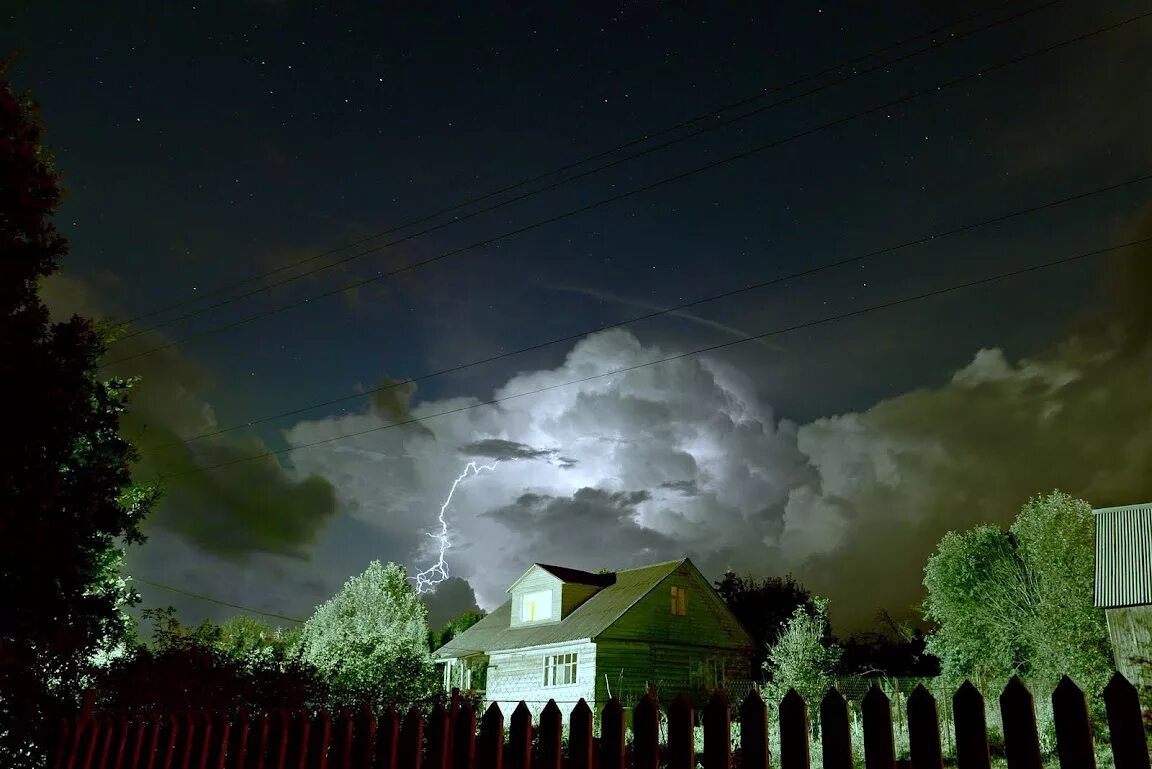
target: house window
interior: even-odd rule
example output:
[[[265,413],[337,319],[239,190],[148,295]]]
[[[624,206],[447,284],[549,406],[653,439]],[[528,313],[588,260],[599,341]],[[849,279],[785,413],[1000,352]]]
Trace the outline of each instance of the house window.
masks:
[[[521,622],[531,622],[552,619],[552,592],[547,590],[523,594],[521,605]]]
[[[547,687],[576,683],[578,653],[568,653],[566,654],[545,656],[543,670],[544,679],[542,684]]]
[[[672,586],[671,591],[671,614],[679,616],[686,616],[687,612],[687,592],[686,588],[678,586]]]
[[[693,661],[691,668],[690,685],[701,688],[707,691],[713,691],[724,688],[726,679],[725,672],[725,659],[710,658],[709,659]]]

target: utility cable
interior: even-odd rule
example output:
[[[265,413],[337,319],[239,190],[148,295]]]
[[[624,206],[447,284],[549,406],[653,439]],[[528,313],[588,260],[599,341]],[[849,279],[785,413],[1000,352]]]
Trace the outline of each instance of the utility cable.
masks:
[[[211,297],[369,242],[436,219],[523,187],[529,186],[632,147],[710,119],[718,119],[720,114],[745,106],[768,96],[854,66],[874,57],[1015,4],[1016,0],[1010,0],[989,10],[973,13],[863,54],[857,57],[774,87],[764,89],[756,94],[666,127],[649,132],[640,137],[532,177],[472,198],[432,213],[411,219],[365,237],[238,281],[215,288],[130,318],[117,326],[123,327],[160,314],[204,301]],[[207,311],[283,284],[403,242],[396,241],[321,267],[203,309]],[[1061,0],[1050,0],[983,27],[963,33],[950,41],[955,42],[978,32],[1007,23],[1058,4]],[[612,163],[531,193],[538,194],[619,164]],[[723,122],[705,130],[714,130],[777,105],[773,104],[756,112]],[[647,151],[654,151],[699,135],[700,130]],[[157,328],[192,316],[200,312],[173,318],[151,328]],[[477,214],[470,214],[442,225],[449,226]],[[504,205],[523,199],[524,194],[499,205]],[[646,153],[628,156],[619,162],[625,162]],[[433,231],[437,226],[409,237],[413,237]],[[901,60],[897,58],[882,65],[888,66]],[[501,206],[493,206],[477,213],[487,212]]]
[[[1152,10],[1122,20],[951,79],[930,87],[917,90],[898,98],[853,114],[833,120],[791,135],[661,179],[632,189],[449,251],[436,256],[366,278],[218,326],[193,333],[146,350],[104,363],[101,368],[143,357],[188,341],[225,332],[258,320],[302,307],[316,300],[333,296],[479,248],[496,243],[545,226],[732,163],[791,142],[915,100],[929,94],[934,94],[991,73],[1090,39],[1152,16]]]
[[[737,346],[752,341],[768,338],[861,316],[869,313],[905,305],[935,297],[1024,275],[1152,242],[1152,236],[1089,251],[1008,271],[966,282],[810,321],[795,324],[741,339],[711,345],[637,364],[509,395],[499,397],[367,429],[275,450],[268,451],[215,464],[157,477],[158,481],[216,470],[250,461],[274,457],[305,449],[412,424],[422,423],[431,419],[464,412],[603,378]]]
[[[195,599],[245,611],[251,613],[302,624],[307,621],[303,619],[260,610],[222,600],[214,597],[185,590],[133,576],[130,581],[137,582]]]
[[[589,335],[627,326],[741,294],[785,283],[833,269],[1003,222],[1016,218],[1152,180],[1151,173],[1117,183],[1049,201],[979,221],[936,232],[892,245],[788,274],[764,279],[732,289],[619,321],[601,325],[513,350],[445,368],[418,376],[268,415],[197,434],[184,439],[140,448],[146,454],[220,435],[274,420],[297,415],[316,409],[365,398],[400,387],[425,381],[585,337]]]

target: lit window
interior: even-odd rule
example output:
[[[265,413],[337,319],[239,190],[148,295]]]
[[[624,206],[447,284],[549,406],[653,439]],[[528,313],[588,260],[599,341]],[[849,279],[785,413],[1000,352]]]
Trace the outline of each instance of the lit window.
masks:
[[[543,686],[554,686],[572,684],[576,683],[577,677],[577,653],[569,653],[565,654],[545,656],[543,668]]]
[[[671,614],[685,617],[687,613],[687,588],[676,586],[671,587]]]
[[[552,592],[547,590],[524,594],[522,599],[521,608],[521,622],[531,622],[552,619]]]

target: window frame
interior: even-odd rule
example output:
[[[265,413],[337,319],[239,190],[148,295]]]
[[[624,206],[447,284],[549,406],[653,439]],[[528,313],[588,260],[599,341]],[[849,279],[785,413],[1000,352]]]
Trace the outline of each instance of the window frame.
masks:
[[[574,685],[578,683],[579,652],[565,652],[545,655],[543,659],[543,688],[549,688]]]
[[[688,592],[686,587],[676,585],[672,585],[670,594],[671,604],[671,614],[674,616],[687,616],[688,612],[687,604]]]
[[[520,602],[520,623],[526,623],[542,622],[552,620],[553,608],[553,590],[549,589],[538,590],[522,594]],[[542,617],[538,616],[532,617],[527,617],[527,608],[529,606],[546,608],[547,615]],[[539,598],[546,597],[544,602],[529,601],[529,598]]]

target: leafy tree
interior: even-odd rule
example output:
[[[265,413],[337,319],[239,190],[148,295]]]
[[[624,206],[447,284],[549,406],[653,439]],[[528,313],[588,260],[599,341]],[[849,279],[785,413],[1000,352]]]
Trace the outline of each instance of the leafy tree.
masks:
[[[767,658],[767,649],[777,643],[786,625],[798,607],[813,608],[812,593],[791,576],[757,579],[751,576],[740,576],[728,570],[715,585],[717,592],[753,639],[755,651],[753,655],[753,669],[761,669]]]
[[[828,599],[813,597],[810,602],[811,608],[804,606],[796,607],[775,644],[770,649],[764,669],[769,679],[765,687],[769,703],[777,704],[790,688],[794,688],[808,704],[810,714],[816,713],[821,699],[833,683],[842,652],[839,646],[828,642],[830,627],[827,615]]]
[[[413,588],[401,566],[374,561],[363,574],[350,578],[336,595],[318,608],[302,629],[298,648],[301,659],[315,667],[328,686],[334,703],[352,705],[360,702],[407,703],[428,697],[436,690],[438,681],[427,644],[427,608]]]
[[[485,617],[487,613],[481,610],[469,610],[446,623],[437,631],[429,630],[429,647],[432,652],[445,645],[455,637],[468,629]]]
[[[0,378],[14,407],[6,416],[0,448],[0,483],[5,499],[0,511],[0,582],[5,608],[0,614],[0,765],[13,769],[41,764],[49,738],[45,730],[78,706],[80,695],[98,664],[114,657],[129,634],[130,622],[123,608],[137,597],[120,575],[121,546],[143,541],[138,525],[155,500],[155,490],[132,486],[128,468],[136,454],[118,430],[130,383],[123,380],[101,381],[96,368],[107,338],[88,320],[77,317],[54,324],[38,293],[38,281],[56,272],[68,246],[50,220],[63,199],[58,175],[44,146],[36,106],[27,96],[14,93],[7,78],[7,64],[0,61]]]
[[[1072,676],[1087,692],[1100,692],[1113,666],[1103,611],[1093,607],[1094,547],[1094,523],[1091,505],[1057,491],[1026,502],[1008,533],[991,526],[981,526],[967,532],[946,534],[926,565],[924,583],[928,593],[923,614],[940,627],[929,639],[928,650],[942,659],[944,673],[953,683],[965,678],[997,685],[1016,673],[1042,687],[1052,687],[1063,673]]]
[[[927,652],[927,637],[922,630],[897,621],[884,609],[877,614],[879,628],[873,631],[854,634],[843,643],[843,654],[840,664],[842,672],[854,674],[879,674],[895,677],[928,677],[940,675],[940,659]]]

